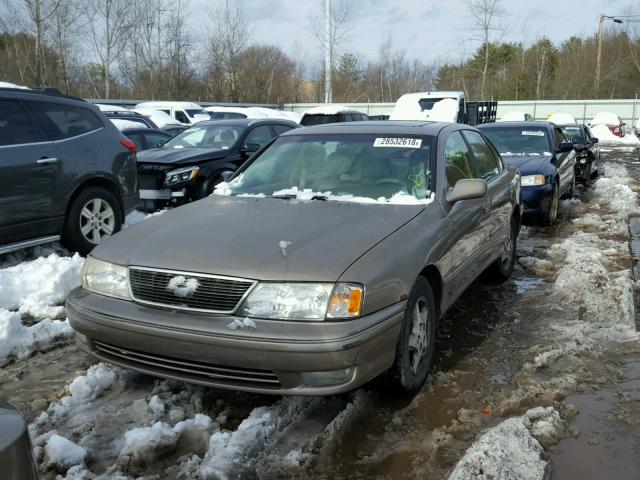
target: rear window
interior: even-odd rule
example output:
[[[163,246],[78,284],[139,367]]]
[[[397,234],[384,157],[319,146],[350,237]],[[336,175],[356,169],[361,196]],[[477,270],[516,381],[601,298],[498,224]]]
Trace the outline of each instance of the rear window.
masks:
[[[319,125],[321,124],[336,123],[340,121],[340,116],[337,114],[330,115],[320,114],[306,114],[303,118],[300,125],[306,126]]]
[[[94,112],[87,108],[78,107],[69,105],[45,102],[28,102],[28,106],[35,115],[49,137],[53,140],[65,139],[80,135],[103,128],[102,122]]]
[[[199,114],[206,115],[207,115],[207,112],[205,110],[199,109],[187,109],[185,110],[190,117],[194,117],[196,115],[201,115]]]
[[[445,98],[423,98],[425,99],[420,99],[418,103],[419,103],[422,112],[423,111],[429,111],[433,108],[434,104],[444,99]],[[446,97],[449,98],[451,97]]]
[[[0,145],[12,145],[30,143],[38,141],[38,136],[27,114],[18,102],[9,100],[0,100]]]
[[[212,120],[217,120],[234,119],[238,119],[247,118],[245,114],[234,112],[210,112],[209,114]]]

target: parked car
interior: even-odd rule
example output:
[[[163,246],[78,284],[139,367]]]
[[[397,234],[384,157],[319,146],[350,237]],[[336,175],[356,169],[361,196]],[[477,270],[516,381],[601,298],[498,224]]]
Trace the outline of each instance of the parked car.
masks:
[[[80,99],[30,90],[0,89],[0,203],[0,253],[61,239],[68,248],[86,254],[105,237],[120,230],[125,214],[134,209],[138,201],[136,169],[136,147],[94,106]]]
[[[220,120],[246,118],[276,118],[299,122],[302,115],[294,112],[261,107],[215,106],[205,107],[212,120]]]
[[[486,268],[499,280],[506,280],[512,272],[521,215],[519,178],[514,168],[504,166],[497,152],[475,128],[457,124],[380,121],[318,126],[287,131],[237,170],[233,178],[219,186],[213,195],[128,228],[95,250],[85,264],[80,285],[67,298],[67,312],[81,349],[101,360],[155,375],[211,386],[274,394],[329,395],[354,389],[386,371],[398,390],[414,392],[422,388],[431,364],[437,320]]]
[[[504,114],[500,119],[496,120],[497,122],[518,121],[535,121],[534,117],[530,114],[526,112],[518,111],[512,111]]]
[[[399,98],[390,114],[389,119],[394,120],[434,121],[443,122],[461,123],[472,125],[495,122],[497,111],[497,101],[484,101],[468,102],[463,91],[431,91],[404,94]]]
[[[183,126],[188,127],[192,124],[184,124],[175,119],[171,116],[163,111],[149,108],[137,107],[134,111],[143,115],[149,118],[153,123],[157,125],[157,128],[163,129],[163,128],[171,126]]]
[[[240,119],[202,122],[179,134],[171,139],[161,147],[141,152],[138,156],[138,171],[140,190],[140,209],[151,211],[164,207],[179,205],[205,197],[213,191],[215,185],[222,181],[222,172],[234,171],[254,153],[280,134],[297,127],[295,123],[285,120],[259,119]]]
[[[624,137],[625,133],[625,127],[626,125],[617,114],[609,112],[598,112],[594,117],[589,125],[589,126],[593,128],[597,125],[602,125],[606,126],[610,130],[612,134],[618,137]]]
[[[640,117],[636,122],[634,126],[634,132],[637,137],[640,138]]]
[[[348,107],[337,105],[328,105],[326,106],[315,107],[304,112],[300,121],[300,125],[305,126],[310,126],[330,123],[334,123],[358,121],[368,120],[367,115],[357,110]]]
[[[28,430],[28,425],[18,410],[4,401],[0,401],[0,466],[2,469],[1,478],[9,480],[38,480],[38,475],[32,452],[32,446]]]
[[[507,123],[486,124],[478,127],[493,144],[506,164],[517,168],[521,176],[522,196],[526,221],[540,221],[545,225],[550,225],[556,222],[560,197],[573,198],[575,194],[576,175],[575,171],[576,157],[573,144],[567,139],[558,126],[549,122],[511,122]]]
[[[122,130],[122,133],[134,143],[138,152],[154,148],[159,148],[170,139],[175,136],[170,133],[160,129],[142,128],[129,128]]]
[[[208,114],[199,104],[190,102],[168,101],[151,101],[149,102],[143,102],[136,105],[135,109],[150,109],[159,110],[169,115],[181,123],[188,124],[193,124],[211,119]]]
[[[598,175],[600,160],[600,148],[598,138],[594,137],[589,129],[586,125],[574,123],[575,124],[558,125],[566,136],[574,145],[576,152],[576,173],[577,181],[587,185]]]
[[[158,127],[149,117],[138,112],[121,107],[116,107],[108,105],[95,104],[105,116],[120,130],[132,128],[148,128],[157,129]]]

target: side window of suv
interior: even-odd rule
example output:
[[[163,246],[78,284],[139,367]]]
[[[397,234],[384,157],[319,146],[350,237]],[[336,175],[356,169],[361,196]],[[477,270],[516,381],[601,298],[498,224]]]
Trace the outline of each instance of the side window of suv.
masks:
[[[262,146],[269,142],[272,137],[269,127],[266,125],[262,125],[253,129],[247,136],[245,140],[246,144],[252,143]]]
[[[285,125],[277,124],[273,124],[272,127],[276,135],[280,135],[292,129],[292,127]]]
[[[500,159],[490,147],[486,141],[479,133],[465,129],[464,135],[471,149],[473,162],[478,178],[487,180],[499,174],[501,170],[501,166]]]
[[[445,167],[448,186],[453,187],[459,179],[471,179],[476,177],[475,172],[470,157],[470,153],[466,143],[461,135],[460,131],[455,131],[448,136],[445,142]]]
[[[31,122],[26,112],[23,108],[17,101],[7,100],[0,100],[0,146],[30,143],[39,141],[38,135]]]
[[[28,101],[27,106],[32,111],[47,134],[53,140],[57,140],[69,138],[97,130],[103,127],[101,120],[89,108],[85,108],[61,104],[45,102],[38,102]]]

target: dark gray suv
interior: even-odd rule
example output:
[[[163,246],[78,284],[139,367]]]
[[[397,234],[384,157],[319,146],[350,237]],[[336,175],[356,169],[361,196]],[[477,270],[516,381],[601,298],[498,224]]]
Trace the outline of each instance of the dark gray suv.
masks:
[[[66,247],[84,254],[88,253],[103,238],[120,230],[125,214],[134,209],[138,200],[135,144],[122,135],[110,121],[94,106],[80,99],[44,91],[0,88],[0,254],[26,247],[61,239]]]

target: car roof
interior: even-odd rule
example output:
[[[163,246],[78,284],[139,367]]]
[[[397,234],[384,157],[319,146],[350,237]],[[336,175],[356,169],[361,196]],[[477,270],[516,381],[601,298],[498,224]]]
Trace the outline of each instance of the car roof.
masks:
[[[556,125],[552,122],[544,121],[504,121],[506,122],[501,122],[481,124],[476,126],[481,130],[494,128],[515,127],[552,127]]]
[[[347,122],[318,125],[295,129],[294,131],[285,132],[283,135],[335,134],[342,133],[361,133],[387,135],[393,135],[404,134],[413,135],[417,134],[424,135],[437,135],[444,128],[451,125],[458,125],[464,128],[466,125],[441,122],[415,121],[358,121],[354,122]]]
[[[62,94],[60,91],[54,88],[44,88],[36,89],[20,88],[0,87],[0,96],[7,94],[13,98],[27,98],[35,96],[39,97],[43,100],[62,100],[71,102],[75,104],[81,102],[86,105],[87,103],[84,99],[77,97],[70,96]]]
[[[237,119],[207,120],[195,123],[193,126],[199,126],[220,125],[227,126],[246,127],[258,124],[279,124],[288,125],[296,127],[300,126],[292,121],[284,119],[274,118],[240,118]]]

